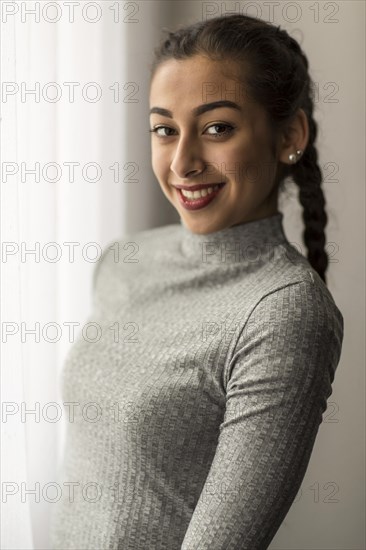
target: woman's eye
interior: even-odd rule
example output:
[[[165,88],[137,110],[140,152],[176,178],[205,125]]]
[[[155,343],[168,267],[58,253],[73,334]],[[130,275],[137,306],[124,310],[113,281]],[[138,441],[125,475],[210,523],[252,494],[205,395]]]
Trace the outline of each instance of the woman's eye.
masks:
[[[206,131],[212,129],[223,128],[226,130],[216,133],[210,133],[208,134],[216,138],[230,134],[234,129],[234,127],[230,125],[221,123],[217,123],[217,124],[212,125],[207,128]],[[154,133],[159,137],[171,137],[169,136],[173,134],[168,135],[160,134],[157,132],[160,130],[166,130],[174,132],[175,130],[169,127],[165,126],[158,126],[154,128],[149,130],[150,133]]]
[[[158,130],[166,129],[167,130],[174,130],[166,126],[159,126],[149,130],[151,133],[155,133],[160,137],[168,137],[170,136],[165,136],[161,134],[158,134]]]
[[[225,128],[225,130],[224,132],[220,132],[217,134],[209,134],[212,135],[215,137],[218,137],[225,136],[233,131],[235,129],[230,125],[218,123],[213,125],[206,129],[208,130],[212,128]]]

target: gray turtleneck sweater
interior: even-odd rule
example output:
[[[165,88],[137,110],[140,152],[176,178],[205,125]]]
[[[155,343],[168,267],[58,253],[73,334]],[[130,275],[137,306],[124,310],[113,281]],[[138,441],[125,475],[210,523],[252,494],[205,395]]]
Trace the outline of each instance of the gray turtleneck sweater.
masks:
[[[62,395],[68,420],[65,454],[59,479],[62,494],[53,511],[51,537],[52,549],[105,550],[262,550],[268,547],[296,497],[306,471],[340,357],[343,337],[343,317],[324,283],[308,262],[285,238],[282,212],[272,216],[205,235],[193,234],[182,222],[129,234],[116,243],[109,243],[94,270],[93,310],[88,320],[91,324],[71,347],[62,372]]]

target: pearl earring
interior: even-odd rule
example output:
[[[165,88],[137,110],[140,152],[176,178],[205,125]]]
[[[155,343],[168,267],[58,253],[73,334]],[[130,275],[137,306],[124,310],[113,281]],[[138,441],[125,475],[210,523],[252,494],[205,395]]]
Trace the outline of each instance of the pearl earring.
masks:
[[[291,164],[295,164],[299,159],[303,153],[303,151],[301,150],[297,150],[295,155],[294,153],[289,154],[289,157],[288,157]]]

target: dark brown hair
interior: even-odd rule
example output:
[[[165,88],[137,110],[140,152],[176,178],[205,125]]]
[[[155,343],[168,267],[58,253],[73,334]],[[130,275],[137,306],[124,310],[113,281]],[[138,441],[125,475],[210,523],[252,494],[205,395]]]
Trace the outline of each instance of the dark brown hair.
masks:
[[[325,272],[328,266],[328,258],[325,248],[325,227],[328,220],[325,208],[325,199],[321,185],[323,178],[318,162],[318,154],[315,145],[317,134],[317,125],[313,117],[314,104],[313,99],[314,84],[308,72],[308,60],[297,41],[284,30],[279,27],[253,17],[239,14],[233,14],[228,16],[217,17],[184,26],[179,26],[174,32],[164,29],[168,34],[154,50],[154,59],[151,66],[151,81],[158,66],[163,62],[172,58],[179,60],[189,58],[195,55],[204,55],[213,60],[236,60],[244,69],[249,63],[249,72],[245,78],[245,84],[250,96],[265,108],[274,131],[284,128],[300,107],[307,115],[309,127],[309,142],[303,154],[296,164],[289,165],[280,163],[278,184],[282,189],[286,178],[290,176],[299,188],[299,199],[303,209],[302,217],[305,227],[303,236],[308,252],[307,258],[310,264],[326,284]]]

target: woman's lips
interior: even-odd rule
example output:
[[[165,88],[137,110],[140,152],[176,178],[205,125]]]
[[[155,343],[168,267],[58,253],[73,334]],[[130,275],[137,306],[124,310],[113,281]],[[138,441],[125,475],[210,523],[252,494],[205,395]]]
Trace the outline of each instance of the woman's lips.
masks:
[[[176,192],[178,196],[180,203],[185,209],[190,210],[196,210],[201,209],[209,205],[219,194],[223,188],[227,183],[223,182],[218,189],[209,194],[204,197],[202,197],[195,199],[189,199],[183,195],[180,189],[176,188]],[[216,184],[212,184],[209,186],[199,186],[197,187],[205,188],[214,186]],[[190,190],[194,190],[191,187]]]

